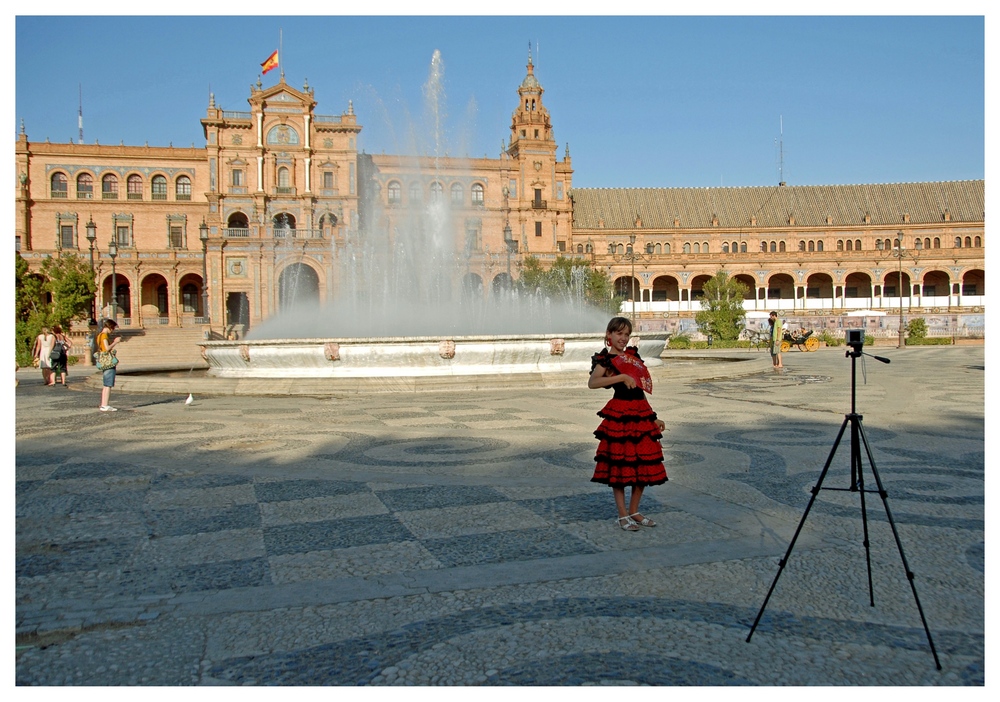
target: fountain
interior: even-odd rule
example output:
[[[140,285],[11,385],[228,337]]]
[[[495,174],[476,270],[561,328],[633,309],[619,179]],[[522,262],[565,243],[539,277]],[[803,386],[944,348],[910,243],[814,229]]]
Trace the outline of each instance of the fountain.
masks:
[[[280,313],[253,328],[245,340],[205,342],[210,375],[226,378],[387,377],[506,374],[589,370],[591,355],[602,348],[608,313],[585,305],[582,276],[575,276],[565,299],[554,300],[497,286],[487,295],[469,269],[473,254],[491,256],[487,246],[481,254],[471,244],[457,245],[449,197],[437,191],[421,207],[409,207],[391,228],[377,225],[385,220],[374,180],[358,177],[362,198],[371,209],[363,212],[361,227],[349,228],[345,242],[331,242],[330,254],[340,286],[335,300],[298,302],[295,276],[283,281]],[[432,183],[444,156],[444,68],[439,52],[435,50],[424,91],[430,125],[416,132],[430,135],[430,144],[410,147],[422,156],[407,158],[406,165],[422,164],[423,181]],[[650,365],[658,365],[667,335],[650,335],[640,343],[640,352]],[[289,236],[287,256],[297,255]],[[286,226],[276,221],[276,233]]]

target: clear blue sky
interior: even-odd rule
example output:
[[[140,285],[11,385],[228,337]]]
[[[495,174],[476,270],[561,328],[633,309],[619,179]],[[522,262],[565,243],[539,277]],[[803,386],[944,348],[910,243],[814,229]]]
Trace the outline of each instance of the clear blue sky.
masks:
[[[544,89],[561,155],[569,143],[576,187],[692,187],[772,185],[779,180],[779,131],[782,124],[783,179],[791,185],[807,185],[976,179],[985,178],[985,22],[983,17],[820,16],[604,17],[539,16],[477,17],[81,17],[16,17],[16,130],[23,119],[29,140],[76,141],[79,90],[82,85],[85,142],[203,146],[201,126],[210,90],[224,110],[248,110],[249,86],[257,81],[261,64],[283,37],[281,68],[289,85],[314,87],[319,114],[341,114],[351,100],[363,130],[358,147],[372,153],[407,151],[411,125],[425,134],[423,92],[435,48],[441,51],[445,67],[445,137],[451,154],[496,157],[509,128],[531,41],[536,74]],[[265,87],[278,81],[277,69],[262,78]]]

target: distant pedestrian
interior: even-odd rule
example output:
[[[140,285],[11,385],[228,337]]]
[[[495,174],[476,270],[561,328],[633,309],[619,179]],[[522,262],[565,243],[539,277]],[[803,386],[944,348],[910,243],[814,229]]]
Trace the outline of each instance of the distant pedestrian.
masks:
[[[50,327],[46,326],[42,327],[40,334],[36,337],[33,348],[33,357],[38,363],[38,367],[41,369],[44,385],[55,385],[55,377],[52,371],[51,354],[57,338],[51,332]]]
[[[776,372],[780,372],[783,368],[781,353],[781,346],[783,339],[783,333],[786,326],[779,320],[776,311],[771,311],[769,315],[770,351],[773,366]]]
[[[53,326],[52,331],[56,339],[50,358],[54,384],[57,377],[62,386],[66,387],[66,381],[68,366],[68,352],[72,347],[72,343],[69,339],[63,332],[61,326],[57,324]]]
[[[592,481],[611,485],[618,514],[617,525],[625,531],[638,531],[640,526],[653,527],[656,523],[639,512],[639,505],[644,488],[667,482],[660,441],[666,424],[657,417],[645,397],[645,392],[651,392],[652,381],[636,347],[628,347],[633,325],[626,317],[615,317],[608,323],[604,349],[592,357],[592,366],[588,387],[592,389],[611,387],[615,394],[598,414],[603,420],[594,433],[599,442],[595,458],[596,466]],[[625,486],[631,486],[630,498],[626,509]]]
[[[97,353],[113,351],[121,339],[116,337],[112,339],[111,336],[118,325],[111,319],[105,319],[103,327],[96,340]],[[103,383],[100,410],[101,412],[118,411],[109,405],[109,401],[111,388],[115,386],[116,367],[111,367],[103,370]]]

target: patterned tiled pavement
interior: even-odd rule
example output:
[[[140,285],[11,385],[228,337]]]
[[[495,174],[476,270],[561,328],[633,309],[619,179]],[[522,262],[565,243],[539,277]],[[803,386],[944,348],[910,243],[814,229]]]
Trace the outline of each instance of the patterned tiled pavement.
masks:
[[[850,362],[839,349],[785,354],[787,371],[689,382],[663,375],[650,401],[669,427],[663,445],[670,482],[647,490],[642,510],[660,524],[633,534],[616,529],[610,489],[590,482],[598,411],[609,393],[580,388],[310,397],[221,397],[201,393],[212,381],[183,377],[175,394],[112,394],[119,413],[98,413],[98,395],[75,371],[70,389],[42,387],[36,371],[20,371],[16,399],[16,683],[24,685],[621,685],[984,685],[985,678],[984,569],[984,347],[875,349],[893,363],[858,362],[858,406],[940,660],[938,671],[878,495],[867,497],[875,607],[870,606],[858,493],[822,490],[752,639],[745,641],[850,405]],[[848,439],[837,451],[825,486],[847,486]]]

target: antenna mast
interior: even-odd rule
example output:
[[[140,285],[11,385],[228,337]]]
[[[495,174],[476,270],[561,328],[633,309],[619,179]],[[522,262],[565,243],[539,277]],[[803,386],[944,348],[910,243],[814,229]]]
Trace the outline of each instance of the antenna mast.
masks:
[[[785,186],[786,184],[783,175],[783,116],[779,115],[779,186]]]
[[[79,139],[79,143],[82,144],[84,140],[83,126],[82,105],[82,84],[79,84],[79,102],[78,119]]]

